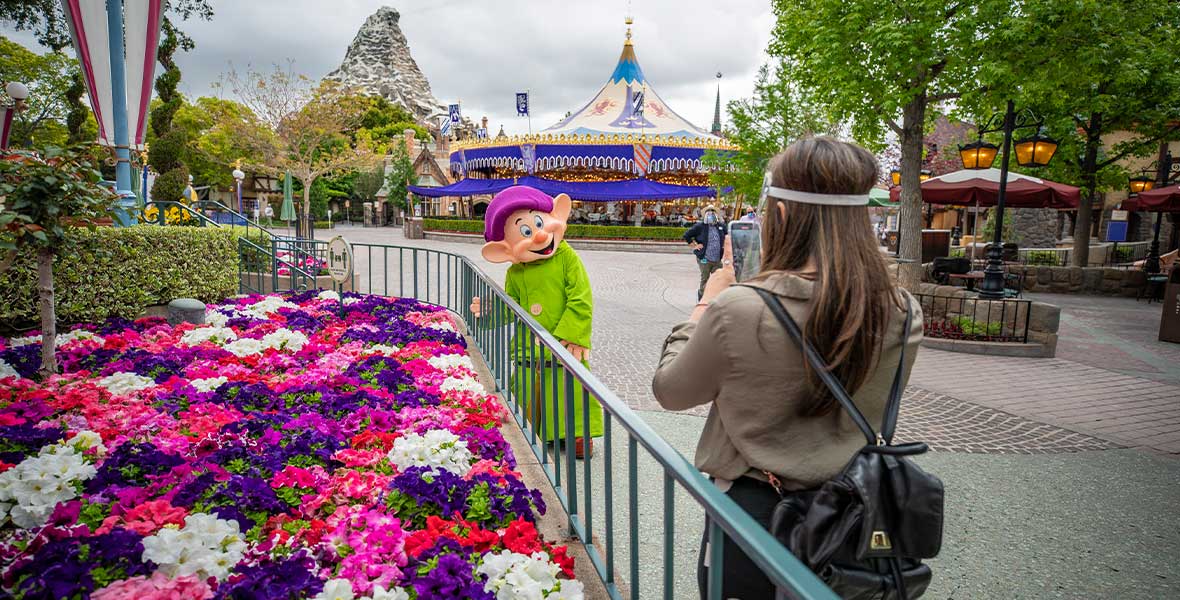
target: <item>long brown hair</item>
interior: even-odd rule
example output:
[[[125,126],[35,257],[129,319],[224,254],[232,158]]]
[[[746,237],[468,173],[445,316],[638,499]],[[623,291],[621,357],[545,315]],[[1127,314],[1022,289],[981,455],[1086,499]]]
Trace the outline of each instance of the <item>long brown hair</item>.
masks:
[[[816,270],[811,315],[803,327],[804,337],[813,345],[850,394],[860,388],[875,365],[889,320],[889,307],[901,304],[872,230],[866,207],[821,205],[787,201],[768,196],[762,231],[763,276],[776,272],[803,272],[812,266]],[[859,146],[826,137],[815,137],[796,141],[770,161],[771,186],[822,194],[867,194],[877,179],[878,165],[871,154]],[[803,362],[808,382],[815,392],[811,400],[800,405],[800,415],[813,416],[828,414],[838,405],[809,363]]]

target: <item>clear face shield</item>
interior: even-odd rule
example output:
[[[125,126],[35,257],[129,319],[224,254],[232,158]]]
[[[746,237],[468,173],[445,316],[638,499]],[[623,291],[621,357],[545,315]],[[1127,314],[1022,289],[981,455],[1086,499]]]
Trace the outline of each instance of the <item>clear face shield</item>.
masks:
[[[772,179],[772,175],[770,171],[767,171],[764,176],[764,180],[756,210],[756,215],[764,215],[766,210]]]

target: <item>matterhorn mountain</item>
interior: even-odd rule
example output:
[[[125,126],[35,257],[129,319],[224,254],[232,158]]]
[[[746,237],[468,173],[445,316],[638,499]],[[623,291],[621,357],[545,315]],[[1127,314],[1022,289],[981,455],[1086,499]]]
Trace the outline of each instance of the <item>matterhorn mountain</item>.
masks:
[[[412,57],[407,41],[399,26],[400,13],[392,7],[382,7],[365,21],[350,45],[340,67],[327,75],[324,79],[333,80],[363,93],[382,96],[392,102],[403,106],[421,120],[446,113],[445,108],[432,94],[429,82]]]

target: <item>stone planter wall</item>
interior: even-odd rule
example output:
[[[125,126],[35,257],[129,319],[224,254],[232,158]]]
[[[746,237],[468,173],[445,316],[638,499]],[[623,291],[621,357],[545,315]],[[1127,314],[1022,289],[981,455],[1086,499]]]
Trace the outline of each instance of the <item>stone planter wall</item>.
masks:
[[[1024,273],[1023,290],[1031,292],[1038,292],[1135,297],[1144,286],[1146,279],[1144,271],[1137,269],[1126,269],[1103,267],[1065,267],[1018,266],[1009,268],[1011,273]]]
[[[1060,321],[1060,308],[1054,305],[1035,301],[1005,304],[999,301],[980,300],[974,292],[968,292],[960,287],[921,283],[917,292],[924,295],[922,303],[923,314],[929,317],[936,314],[950,318],[957,316],[985,317],[990,314],[990,321],[1003,322],[1006,328],[1021,328],[1027,318],[1028,326],[1028,343],[990,342],[967,340],[956,340],[927,337],[923,342],[924,346],[945,350],[981,354],[1033,357],[1055,357]]]

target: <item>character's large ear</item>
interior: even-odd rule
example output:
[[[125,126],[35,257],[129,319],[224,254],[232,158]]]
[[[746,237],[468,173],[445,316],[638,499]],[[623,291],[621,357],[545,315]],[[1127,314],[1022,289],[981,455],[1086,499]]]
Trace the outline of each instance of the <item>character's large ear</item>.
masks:
[[[482,248],[481,253],[485,260],[495,263],[513,262],[514,258],[510,245],[504,241],[487,242]]]
[[[566,194],[563,193],[558,195],[554,199],[554,208],[552,212],[553,217],[563,222],[567,222],[570,214],[572,205],[570,197]]]

